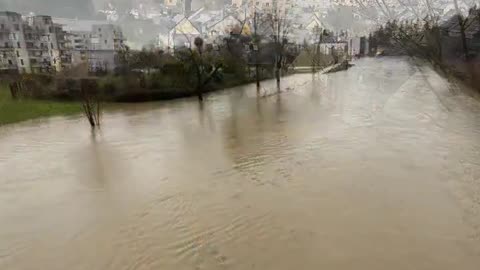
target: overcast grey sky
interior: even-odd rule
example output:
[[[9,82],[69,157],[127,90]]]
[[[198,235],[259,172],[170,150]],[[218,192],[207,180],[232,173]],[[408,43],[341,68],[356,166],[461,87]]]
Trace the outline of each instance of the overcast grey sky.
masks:
[[[107,2],[113,3],[119,11],[126,11],[140,3],[144,3],[152,5],[163,2],[163,0],[0,0],[0,10],[7,10],[19,12],[25,14],[32,11],[37,14],[42,14],[65,17],[76,18],[88,18],[94,16],[98,10],[103,8]],[[372,0],[344,0],[343,2],[355,4],[361,2],[363,7],[358,7],[356,11],[360,14],[367,9],[372,10],[377,10],[378,15],[387,11],[394,16],[399,14],[414,13],[422,14],[426,14],[427,5],[437,12],[444,13],[439,10],[447,6],[450,10],[454,8],[455,1],[464,11],[475,4],[479,4],[480,0],[384,0],[380,1]],[[326,3],[322,0],[292,0],[298,2],[307,1],[310,3]],[[331,0],[331,2],[337,2],[342,0]]]

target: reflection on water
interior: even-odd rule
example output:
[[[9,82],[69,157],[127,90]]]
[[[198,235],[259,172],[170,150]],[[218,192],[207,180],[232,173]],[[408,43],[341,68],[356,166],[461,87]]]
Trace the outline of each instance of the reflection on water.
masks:
[[[291,76],[282,83],[283,93],[277,95],[274,81],[265,83],[258,94],[255,85],[211,95],[203,105],[194,98],[170,102],[126,105],[124,110],[107,113],[101,130],[91,134],[81,118],[43,120],[4,127],[0,131],[0,269],[285,269],[478,269],[480,232],[480,107],[477,101],[457,93],[452,95],[444,81],[427,69],[420,71],[404,59],[363,59],[347,72],[318,76],[313,80],[309,74]]]

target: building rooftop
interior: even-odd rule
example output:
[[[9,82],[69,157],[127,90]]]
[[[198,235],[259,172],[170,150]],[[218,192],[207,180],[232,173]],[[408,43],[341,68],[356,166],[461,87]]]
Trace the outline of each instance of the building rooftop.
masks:
[[[15,12],[9,11],[0,11],[0,16],[21,16],[21,14]]]
[[[63,25],[63,29],[67,31],[91,31],[91,30],[94,25],[97,25],[112,24],[107,21],[101,20],[83,20],[64,18],[60,18],[56,17],[52,19],[55,23]]]

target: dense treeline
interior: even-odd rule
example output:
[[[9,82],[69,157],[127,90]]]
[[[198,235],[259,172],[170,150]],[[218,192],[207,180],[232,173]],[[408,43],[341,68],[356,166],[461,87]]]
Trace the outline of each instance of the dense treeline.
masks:
[[[389,21],[373,32],[369,38],[370,42],[370,49],[371,53],[376,52],[387,55],[408,55],[418,57],[429,61],[442,71],[450,75],[454,75],[476,87],[478,87],[480,72],[480,9],[474,7],[465,15],[457,14],[445,20],[441,20],[438,18],[426,18],[422,20],[402,21]]]

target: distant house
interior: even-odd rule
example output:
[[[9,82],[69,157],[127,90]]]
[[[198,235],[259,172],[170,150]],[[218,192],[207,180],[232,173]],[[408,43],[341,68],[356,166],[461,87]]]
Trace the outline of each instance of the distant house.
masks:
[[[159,33],[159,45],[165,47],[172,49],[191,46],[196,37],[203,37],[206,43],[213,43],[219,38],[233,34],[231,33],[249,35],[250,31],[248,24],[244,23],[235,16],[231,14],[225,14],[224,10],[218,11],[211,11],[203,7],[193,12],[189,17],[181,16],[176,16],[172,19],[176,22],[169,31],[167,36],[163,34]]]
[[[168,40],[167,45],[168,48],[173,49],[184,47],[193,47],[193,43],[195,38],[201,36],[201,33],[195,26],[188,18],[185,17],[179,21],[169,32]]]
[[[250,27],[244,22],[239,20],[232,15],[228,15],[214,22],[207,26],[207,35],[211,38],[215,38],[221,36],[226,36],[232,34],[239,34],[250,35]]]
[[[321,42],[320,43],[320,52],[324,54],[329,55],[333,53],[331,52],[340,53],[347,53],[348,45],[349,44],[345,41],[339,41],[337,37],[331,34],[330,35],[324,36]]]
[[[316,14],[313,14],[310,18],[305,25],[305,29],[306,29],[311,32],[313,32],[317,29],[325,29],[325,25],[323,24]]]
[[[177,5],[177,0],[165,0],[164,3],[165,6],[170,7],[176,7]]]
[[[348,54],[351,56],[365,56],[369,51],[369,45],[368,41],[366,37],[353,37],[349,39]]]
[[[292,26],[290,32],[292,41],[296,41],[298,43],[303,43],[304,41],[309,42],[317,42],[318,38],[318,34],[322,31],[328,28],[319,15],[319,14],[311,12],[304,12],[306,13],[299,12],[294,15],[292,22]]]

